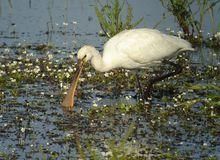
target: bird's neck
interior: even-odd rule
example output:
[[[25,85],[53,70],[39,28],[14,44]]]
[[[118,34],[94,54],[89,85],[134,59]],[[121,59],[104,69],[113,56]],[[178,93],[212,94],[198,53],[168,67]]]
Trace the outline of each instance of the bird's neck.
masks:
[[[92,56],[91,63],[92,65],[95,69],[96,70],[100,72],[105,72],[110,70],[110,69],[105,63],[103,60],[103,58],[101,54],[97,51],[98,52],[93,53],[93,58]]]

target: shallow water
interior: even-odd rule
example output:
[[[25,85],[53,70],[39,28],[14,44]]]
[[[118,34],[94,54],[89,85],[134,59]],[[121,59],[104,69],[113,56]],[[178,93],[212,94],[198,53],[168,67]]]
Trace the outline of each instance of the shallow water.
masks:
[[[197,51],[188,55],[183,55],[186,66],[183,73],[177,76],[156,85],[153,94],[151,109],[138,106],[138,91],[133,72],[126,71],[112,72],[104,75],[96,72],[88,66],[83,74],[77,95],[74,111],[66,111],[60,106],[65,88],[70,83],[71,77],[62,78],[64,72],[74,73],[76,59],[74,54],[77,49],[84,44],[91,44],[100,49],[105,40],[97,35],[100,29],[93,9],[94,1],[74,1],[66,0],[61,2],[56,0],[27,1],[12,1],[12,7],[9,1],[0,1],[1,13],[0,24],[0,87],[0,158],[11,159],[76,159],[80,157],[79,150],[80,143],[87,157],[91,156],[88,148],[88,143],[102,155],[106,158],[110,151],[109,140],[114,140],[116,144],[120,143],[127,132],[130,125],[134,123],[133,133],[127,137],[125,152],[136,156],[155,159],[160,159],[170,157],[178,159],[191,159],[220,158],[219,115],[219,90],[220,82],[219,78],[220,62],[219,51],[207,48],[197,48]],[[135,20],[143,15],[147,21],[139,26],[147,26],[152,27],[159,21],[164,10],[159,2],[151,1],[147,4],[143,0],[139,2],[129,1],[133,8]],[[171,15],[157,28],[165,32],[168,27],[178,31]],[[140,71],[142,83],[146,83],[144,71]],[[209,29],[210,25],[205,25],[205,30]],[[51,44],[51,48],[46,45],[41,44]]]

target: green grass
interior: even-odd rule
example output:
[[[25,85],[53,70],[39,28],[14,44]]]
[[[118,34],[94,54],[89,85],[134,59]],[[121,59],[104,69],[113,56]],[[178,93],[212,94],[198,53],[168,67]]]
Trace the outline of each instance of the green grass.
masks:
[[[198,36],[197,41],[201,41],[202,42],[204,36],[202,32],[204,28],[205,19],[208,15],[210,18],[209,23],[210,23],[212,27],[210,31],[213,35],[217,32],[217,27],[214,18],[219,15],[214,15],[214,8],[218,5],[220,1],[218,0],[208,1],[210,0],[186,0],[188,1],[182,0],[160,0],[163,7],[167,9],[169,13],[171,13],[176,19],[180,27],[183,31],[185,35],[185,37],[192,38],[193,38],[194,35]]]
[[[97,16],[101,27],[103,31],[105,36],[109,37],[109,38],[122,31],[126,29],[130,29],[135,27],[140,24],[143,20],[143,18],[141,18],[135,22],[133,24],[132,21],[133,17],[133,13],[131,5],[124,0],[123,2],[118,0],[109,0],[107,4],[103,5],[99,1],[96,3],[95,10]],[[125,9],[124,5],[127,5],[127,7],[126,11],[127,15],[125,16],[123,16],[123,12]]]
[[[112,160],[116,160],[120,159],[121,160],[125,160],[129,159],[131,160],[136,159],[138,158],[134,155],[130,155],[132,154],[130,150],[129,151],[129,147],[133,147],[129,145],[128,142],[129,137],[132,137],[132,135],[134,131],[136,128],[134,123],[131,123],[127,131],[126,132],[119,141],[116,141],[114,138],[107,140],[106,141],[107,146],[109,155],[106,157],[101,154],[96,147],[92,146],[92,144],[88,143],[87,142],[86,147],[83,147],[77,138],[76,142],[77,150],[80,157],[80,159],[85,160],[87,156],[88,157],[93,160],[97,160],[109,158],[107,159]],[[87,150],[85,149],[82,148],[87,148]],[[134,149],[135,151],[135,148]]]
[[[215,0],[211,1],[207,0],[160,0],[163,7],[167,9],[169,13],[173,15],[183,32],[181,36],[187,39],[193,43],[193,44],[198,45],[204,44],[209,47],[214,48],[218,48],[220,45],[220,39],[216,37],[220,22],[216,22],[215,19],[218,15],[215,15],[215,11],[219,4],[220,0]],[[144,20],[143,17],[136,21],[137,22],[132,23],[133,16],[133,12],[132,7],[127,1],[112,0],[108,0],[104,5],[98,0],[95,7],[95,11],[101,27],[103,34],[100,34],[108,37],[109,38],[126,29],[130,29],[134,28],[140,24]],[[207,37],[206,33],[203,32],[205,23],[210,23],[211,27],[210,32],[211,34]],[[160,21],[156,26],[160,25]],[[209,18],[207,22],[207,17]]]

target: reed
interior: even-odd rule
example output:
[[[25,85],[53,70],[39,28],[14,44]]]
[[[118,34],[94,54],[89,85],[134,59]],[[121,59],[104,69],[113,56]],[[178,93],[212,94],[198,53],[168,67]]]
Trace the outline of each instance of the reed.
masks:
[[[209,15],[210,17],[210,22],[212,26],[211,32],[214,34],[216,31],[216,27],[214,17],[215,17],[214,12],[214,6],[215,8],[218,3],[219,5],[220,0],[215,0],[211,1],[207,0],[186,0],[188,1],[182,0],[160,0],[160,1],[165,9],[166,8],[172,15],[174,15],[179,25],[182,29],[186,37],[192,37],[196,35],[200,38],[204,38],[203,32],[202,32],[204,28],[204,24],[205,16]],[[194,9],[193,7],[194,4]]]

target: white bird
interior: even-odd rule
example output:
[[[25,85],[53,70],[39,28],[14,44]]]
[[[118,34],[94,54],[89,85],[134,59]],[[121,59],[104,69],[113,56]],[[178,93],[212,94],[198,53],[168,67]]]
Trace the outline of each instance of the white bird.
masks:
[[[74,99],[74,94],[77,84],[77,82],[81,73],[84,62],[90,61],[95,70],[102,72],[107,72],[113,69],[118,68],[132,69],[141,68],[145,68],[148,66],[162,61],[163,59],[168,58],[178,53],[185,51],[194,51],[194,49],[188,41],[182,39],[175,36],[167,35],[159,31],[154,29],[141,28],[139,29],[124,30],[111,38],[105,43],[103,53],[102,55],[95,47],[88,45],[83,46],[78,52],[77,56],[78,60],[78,67],[77,71],[70,88],[61,106],[69,107],[73,107]]]

